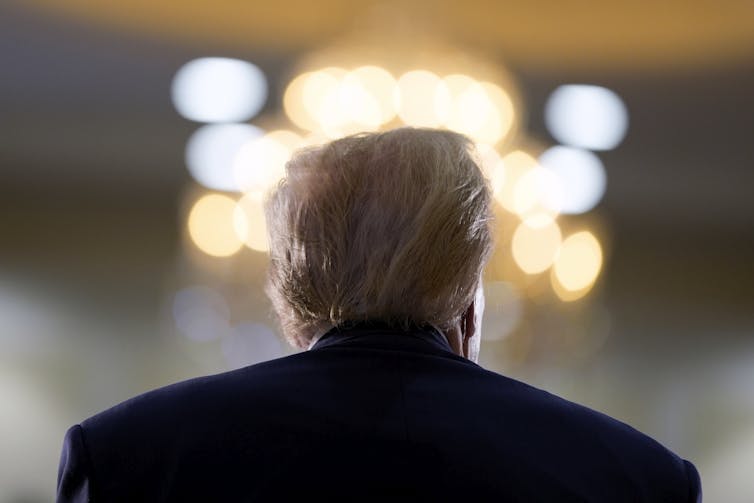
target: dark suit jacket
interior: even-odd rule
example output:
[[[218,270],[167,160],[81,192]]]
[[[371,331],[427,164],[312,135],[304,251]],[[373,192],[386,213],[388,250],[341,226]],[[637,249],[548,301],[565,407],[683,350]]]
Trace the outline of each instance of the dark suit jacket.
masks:
[[[309,351],[221,374],[186,381],[138,396],[72,427],[66,435],[59,470],[58,501],[290,501],[301,498],[311,501],[493,501],[692,502],[701,500],[700,481],[696,468],[646,436],[619,421],[485,369],[452,353],[443,335],[431,329],[400,332],[373,325],[331,331]]]

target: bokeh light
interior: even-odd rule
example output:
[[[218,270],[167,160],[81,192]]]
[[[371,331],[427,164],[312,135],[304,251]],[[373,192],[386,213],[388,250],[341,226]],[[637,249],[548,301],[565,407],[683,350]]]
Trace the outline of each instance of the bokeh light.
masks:
[[[397,83],[392,75],[384,69],[374,66],[364,66],[351,71],[342,78],[338,91],[337,104],[340,111],[345,120],[345,125],[352,122],[351,130],[372,130],[389,121],[396,115],[394,103],[394,96]]]
[[[383,112],[378,101],[368,91],[360,78],[355,73],[348,73],[343,77],[338,86],[334,99],[334,108],[339,112],[336,126],[348,130],[352,128],[368,130],[377,128],[382,122]]]
[[[545,225],[534,227],[522,221],[517,227],[512,238],[512,256],[521,270],[528,274],[538,274],[548,269],[555,259],[561,244],[561,232],[557,222],[551,221]]]
[[[513,104],[508,94],[500,86],[487,82],[468,81],[469,77],[462,75],[452,75],[443,79],[450,90],[453,98],[450,116],[447,122],[448,127],[464,134],[477,141],[492,144],[498,143],[511,131],[515,116]]]
[[[314,131],[319,129],[319,125],[313,115],[305,105],[304,96],[308,81],[315,72],[308,72],[296,76],[288,85],[285,91],[283,99],[283,104],[285,112],[289,119],[300,128],[305,130]]]
[[[523,220],[527,221],[530,226],[545,226],[559,214],[563,199],[563,188],[560,180],[555,173],[539,165],[538,165],[520,175],[513,186],[513,210]]]
[[[246,193],[237,203],[233,216],[233,225],[238,238],[250,248],[257,251],[265,252],[269,249],[266,224],[263,204],[264,200],[263,193],[259,191],[252,191]]]
[[[468,75],[460,74],[453,74],[442,78],[450,93],[451,103],[446,124],[448,128],[476,139],[472,134],[480,131],[488,115],[495,112],[490,110],[491,106],[481,85]],[[486,143],[495,143],[487,141]]]
[[[357,68],[350,73],[350,77],[358,81],[363,88],[374,101],[379,112],[379,120],[378,124],[385,124],[391,121],[395,117],[397,112],[395,107],[394,96],[396,91],[397,83],[393,75],[385,69],[377,66],[368,65]]]
[[[230,309],[223,296],[211,288],[204,286],[193,286],[179,290],[174,296],[172,308],[175,323],[180,332],[190,339],[201,342],[213,340],[226,335],[229,331]]]
[[[276,185],[285,176],[285,166],[294,151],[303,144],[303,140],[298,134],[285,130],[275,130],[251,141],[242,146],[235,157],[233,165],[234,178],[239,187],[244,191],[258,191],[265,192]]]
[[[219,194],[210,194],[202,197],[193,205],[188,218],[188,230],[192,241],[200,250],[209,255],[217,257],[226,257],[234,254],[243,246],[243,242],[238,238],[233,225],[233,219],[236,203],[235,199]]]
[[[188,140],[185,153],[186,163],[190,173],[195,180],[206,188],[224,191],[239,191],[240,187],[236,180],[233,172],[234,160],[241,147],[253,140],[261,137],[265,133],[260,128],[247,124],[209,124],[198,128]]]
[[[556,174],[562,187],[562,196],[558,201],[547,200],[548,206],[567,214],[580,214],[589,211],[597,205],[604,195],[606,187],[606,173],[602,163],[596,155],[589,151],[572,147],[556,146],[545,151],[539,158],[539,162],[543,167]]]
[[[248,322],[240,324],[233,329],[229,336],[223,338],[221,345],[222,352],[230,368],[234,369],[280,357],[284,355],[282,343],[275,333],[266,325]]]
[[[303,97],[303,105],[314,120],[317,130],[324,132],[329,138],[336,138],[345,134],[349,120],[349,111],[347,107],[347,103],[353,102],[365,96],[358,91],[363,91],[356,83],[344,86],[342,84],[348,74],[346,70],[336,67],[329,67],[322,70],[312,73],[305,82]]]
[[[393,119],[396,114],[394,99],[396,88],[395,78],[386,70],[380,67],[368,65],[359,67],[350,72],[338,67],[330,67],[302,74],[293,79],[287,88],[284,97],[284,107],[287,114],[294,123],[303,129],[321,132],[329,138],[335,138],[348,134],[368,130],[374,130]]]
[[[599,274],[603,263],[602,247],[596,237],[590,231],[581,231],[570,236],[564,240],[558,251],[551,275],[553,287],[560,298],[565,301],[571,301],[583,297],[591,288]]]
[[[609,150],[614,148],[624,139],[628,126],[628,114],[626,106],[616,93],[606,88],[592,85],[564,85],[557,88],[550,96],[545,106],[545,120],[547,128],[554,138],[563,144],[593,150]]]
[[[241,122],[249,119],[259,112],[267,99],[267,81],[261,70],[253,64],[242,60],[227,58],[212,57],[192,60],[179,69],[172,82],[172,100],[177,111],[184,117],[191,120],[210,123],[225,122]]]
[[[499,176],[501,177],[500,183],[504,182],[505,174],[505,170],[502,162],[502,158],[497,150],[490,144],[476,142],[475,148],[480,167],[486,177],[490,178],[498,171],[500,172]]]
[[[515,150],[502,157],[502,164],[496,164],[495,171],[501,171],[497,175],[493,170],[493,195],[504,208],[512,213],[516,213],[515,198],[515,188],[520,178],[529,171],[539,166],[537,160],[529,154],[521,150]]]
[[[316,132],[311,132],[302,138],[300,143],[299,148],[318,146],[322,145],[330,141],[330,138],[323,133],[314,131]]]
[[[404,73],[398,80],[395,96],[395,103],[401,120],[407,125],[419,127],[438,127],[444,124],[450,116],[452,100],[447,84],[435,74],[426,70],[415,70]]]
[[[345,69],[334,67],[329,67],[322,70],[312,73],[304,83],[303,95],[304,105],[309,114],[313,118],[318,129],[322,131],[330,138],[335,138],[344,135],[350,118],[348,105],[356,102],[363,116],[367,112],[368,104],[358,104],[360,99],[365,99],[363,90],[356,81],[343,85],[348,73]],[[372,113],[377,114],[376,105],[373,104]]]
[[[496,149],[492,145],[485,143],[476,143],[475,147],[477,159],[480,167],[483,172],[485,177],[489,179],[493,195],[497,194],[503,190],[506,180],[506,170],[502,158]]]
[[[390,122],[398,115],[404,124],[419,127],[446,127],[466,135],[477,142],[495,145],[512,132],[515,119],[514,104],[509,94],[501,87],[490,82],[479,82],[464,74],[452,74],[442,78],[427,70],[414,70],[404,73],[397,81],[390,72],[380,66],[366,65],[349,71],[340,67],[329,67],[300,74],[293,79],[286,88],[283,101],[286,114],[296,125],[308,131],[319,132],[331,139],[358,132],[376,130]]]

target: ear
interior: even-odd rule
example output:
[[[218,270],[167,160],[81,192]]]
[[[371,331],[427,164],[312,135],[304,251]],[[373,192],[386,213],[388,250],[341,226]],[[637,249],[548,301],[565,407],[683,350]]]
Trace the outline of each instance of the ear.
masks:
[[[462,316],[461,327],[462,346],[463,356],[467,358],[471,357],[470,353],[472,350],[472,339],[477,332],[476,319],[476,301],[473,301],[469,306]]]
[[[481,278],[480,279],[474,299],[467,309],[464,313],[461,324],[463,328],[462,339],[462,355],[474,363],[478,362],[481,340],[483,314],[485,307],[485,298]]]
[[[476,324],[476,316],[477,308],[473,301],[454,326],[445,332],[445,336],[449,343],[453,352],[460,356],[470,359],[476,356],[475,342]]]
[[[481,286],[477,291],[475,298],[458,320],[452,327],[445,331],[445,336],[448,341],[452,351],[456,354],[464,357],[474,362],[478,362],[479,349],[481,334],[481,315],[484,310],[484,298]]]

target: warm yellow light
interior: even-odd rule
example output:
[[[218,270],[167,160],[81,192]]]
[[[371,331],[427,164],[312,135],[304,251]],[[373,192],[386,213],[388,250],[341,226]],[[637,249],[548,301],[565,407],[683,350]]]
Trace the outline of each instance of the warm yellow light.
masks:
[[[457,101],[461,130],[471,137],[480,141],[484,141],[490,143],[495,143],[499,137],[499,120],[495,122],[496,116],[496,111],[484,89],[480,84],[475,83],[458,96]],[[486,129],[492,124],[496,125],[498,131],[491,132]]]
[[[453,100],[455,100],[471,87],[477,84],[476,80],[469,76],[464,74],[452,74],[444,77],[443,80],[447,86]],[[455,119],[455,115],[458,111],[454,109],[449,117],[449,122]]]
[[[284,94],[283,101],[284,110],[291,121],[304,130],[314,131],[319,129],[319,125],[315,117],[309,110],[305,104],[305,100],[304,96],[308,81],[315,75],[315,72],[306,72],[295,77],[288,85]]]
[[[334,105],[338,110],[338,121],[332,126],[346,126],[346,129],[374,129],[382,123],[382,113],[379,102],[368,90],[358,75],[352,72],[344,76],[338,87],[336,101]]]
[[[408,125],[422,127],[438,127],[445,123],[449,117],[451,106],[451,97],[447,86],[443,80],[433,73],[425,70],[414,70],[403,74],[398,80],[397,91],[395,95],[396,108],[402,121]]]
[[[263,193],[256,191],[252,191],[245,194],[238,202],[235,207],[233,215],[233,226],[237,236],[248,247],[257,251],[265,252],[269,249],[263,203],[264,197]]]
[[[516,119],[514,105],[509,93],[499,86],[489,82],[481,82],[480,85],[484,91],[487,99],[493,106],[494,113],[490,114],[485,125],[476,137],[480,141],[484,141],[493,144],[500,142],[508,136],[511,132]]]
[[[378,124],[384,124],[392,120],[396,115],[396,111],[394,97],[396,90],[397,84],[396,80],[390,72],[378,66],[363,66],[351,71],[350,76],[358,81],[374,102],[376,104],[379,114]]]
[[[284,109],[289,118],[300,128],[311,131],[320,131],[329,125],[342,121],[337,104],[340,81],[347,72],[343,69],[332,67],[321,70],[303,73],[294,78],[289,84],[286,89],[283,100]]]
[[[451,105],[446,126],[451,129],[466,135],[477,141],[495,145],[506,136],[512,128],[514,117],[513,103],[507,93],[497,85],[487,82],[478,82],[466,75],[460,74],[453,74],[442,79],[450,91],[451,99]]]
[[[507,177],[504,163],[501,160],[495,163],[489,175],[493,196],[496,197],[501,194],[502,194],[506,187],[506,183]]]
[[[559,249],[553,268],[552,280],[554,289],[560,298],[567,301],[578,299],[587,293],[592,287],[602,268],[603,258],[602,250],[599,242],[590,231],[582,231],[574,234],[565,239]]]
[[[236,202],[228,196],[216,194],[202,196],[193,206],[188,216],[188,228],[190,237],[196,246],[206,254],[218,257],[226,257],[234,254],[243,246],[236,234],[233,225],[233,216]]]
[[[312,73],[304,84],[303,96],[304,106],[308,112],[314,119],[319,129],[330,130],[345,122],[340,104],[340,93],[341,81],[347,74],[346,70],[336,67],[329,67]]]
[[[269,140],[273,140],[289,149],[291,151],[293,151],[301,145],[303,140],[302,137],[295,132],[283,129],[279,129],[270,132],[265,135]]]
[[[504,174],[498,175],[504,180],[504,184],[496,187],[493,182],[494,195],[500,204],[506,209],[511,212],[515,212],[514,198],[516,185],[518,181],[524,174],[538,166],[537,160],[526,152],[520,150],[516,150],[505,155],[502,159],[502,165],[500,168]]]
[[[543,272],[551,266],[555,258],[561,243],[561,230],[555,221],[551,221],[546,226],[532,227],[525,222],[521,222],[514,233],[512,241],[512,255],[517,265],[527,274],[537,274]]]
[[[476,143],[475,146],[477,155],[480,162],[480,167],[486,176],[490,177],[499,166],[502,166],[502,158],[495,148],[489,144],[483,143]]]
[[[265,192],[276,185],[285,175],[285,165],[290,158],[293,151],[301,145],[303,141],[301,137],[294,132],[283,130],[277,130],[266,134],[262,137],[249,142],[240,149],[234,160],[233,172],[238,185],[244,192],[253,191]]]
[[[470,90],[481,89],[477,82],[468,75],[460,74],[453,74],[442,78],[449,91],[451,100],[450,108],[446,124],[449,129],[465,134],[469,134],[466,127],[464,112],[462,105],[462,99]]]
[[[562,187],[560,179],[551,171],[540,166],[536,167],[525,172],[517,179],[513,188],[513,211],[532,226],[541,226],[552,220],[558,216],[562,198]]]
[[[321,132],[312,132],[302,138],[300,143],[299,148],[305,147],[316,146],[324,144],[330,141],[330,138]]]
[[[394,96],[397,82],[388,71],[375,66],[362,66],[350,72],[338,67],[330,67],[300,75],[289,85],[284,98],[284,106],[287,114],[297,125],[310,131],[321,132],[329,138],[334,138],[361,131],[377,129],[381,125],[391,120],[395,115]]]

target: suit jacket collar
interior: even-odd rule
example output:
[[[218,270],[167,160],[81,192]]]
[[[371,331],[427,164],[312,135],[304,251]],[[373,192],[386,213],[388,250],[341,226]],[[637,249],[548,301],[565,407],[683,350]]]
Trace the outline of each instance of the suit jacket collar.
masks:
[[[334,327],[319,338],[313,345],[310,350],[317,350],[334,346],[365,347],[380,349],[392,349],[434,353],[441,352],[454,354],[444,334],[439,330],[431,326],[414,326],[408,330],[392,327],[385,323],[379,322],[361,322],[356,324]]]

